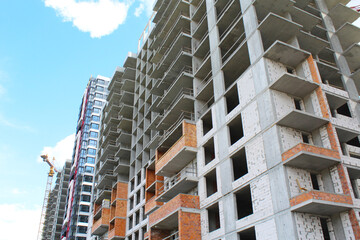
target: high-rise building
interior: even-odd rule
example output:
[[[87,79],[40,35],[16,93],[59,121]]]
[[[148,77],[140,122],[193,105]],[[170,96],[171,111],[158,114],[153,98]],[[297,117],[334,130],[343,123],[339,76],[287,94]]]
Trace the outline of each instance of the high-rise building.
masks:
[[[66,195],[69,181],[71,161],[66,161],[61,172],[57,173],[54,187],[51,191],[49,195],[44,224],[44,226],[41,239],[46,240],[55,240],[60,239],[63,216],[65,208]]]
[[[88,83],[82,98],[76,130],[75,141],[71,166],[70,178],[63,223],[62,228],[61,239],[72,240],[83,240],[87,239],[87,234],[89,223],[89,219],[94,181],[94,174],[95,160],[97,151],[101,114],[103,107],[106,102],[108,92],[107,87],[109,83],[109,79],[105,77],[99,76],[95,78],[91,77]]]
[[[360,126],[359,94],[360,90],[360,29],[351,24],[359,17],[359,13],[345,6],[350,0],[157,0],[154,6],[155,13],[147,30],[142,36],[137,55],[128,57],[123,67],[116,70],[109,87],[110,92],[102,121],[101,136],[96,167],[96,189],[94,203],[92,234],[102,239],[152,240],[195,239],[258,239],[338,239],[360,239]]]

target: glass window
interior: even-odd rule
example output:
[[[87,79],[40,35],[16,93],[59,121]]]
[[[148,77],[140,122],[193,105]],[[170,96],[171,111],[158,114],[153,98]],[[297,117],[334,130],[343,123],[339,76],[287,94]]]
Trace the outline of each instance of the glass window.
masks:
[[[85,149],[81,149],[80,156],[82,157],[86,155],[86,150]]]
[[[98,121],[96,122],[100,121],[100,117],[95,115],[92,116],[92,121]]]
[[[87,227],[83,226],[78,226],[78,233],[86,233],[87,231]]]
[[[103,98],[103,94],[99,93],[95,93],[95,97],[98,98],[102,99]]]
[[[100,86],[96,86],[96,90],[99,91],[104,91],[104,87]]]
[[[95,162],[95,158],[91,157],[87,157],[87,158],[86,162],[92,164],[96,163]]]
[[[87,154],[92,155],[96,155],[96,149],[89,148],[87,151]]]
[[[79,222],[87,223],[88,221],[88,216],[84,215],[79,215]]]
[[[79,173],[83,173],[84,171],[84,169],[81,165],[78,169]]]
[[[89,173],[93,173],[94,169],[94,168],[89,166],[85,166],[85,172]]]
[[[92,188],[91,186],[87,185],[82,185],[82,191],[87,192],[91,192]]]
[[[90,208],[89,206],[85,205],[80,205],[80,211],[85,212],[89,212]]]
[[[87,124],[85,124],[84,129],[84,131],[87,131],[85,132],[89,131],[89,125]]]
[[[97,79],[97,83],[100,84],[105,84],[105,81],[101,79]]]
[[[85,158],[80,158],[79,162],[80,166],[84,166],[85,162]]]
[[[93,108],[93,113],[100,113],[101,111],[101,109],[99,108]]]
[[[83,147],[81,148],[86,148],[87,146],[87,142],[85,141],[83,141],[81,146]]]
[[[101,101],[95,100],[94,103],[95,106],[102,106],[103,103]]]
[[[91,123],[90,128],[95,129],[99,129],[99,124],[93,123]]]
[[[84,176],[84,181],[87,182],[92,182],[93,180],[93,176],[85,175]]]
[[[92,201],[91,200],[91,196],[89,195],[81,195],[81,201],[88,202]]]
[[[90,147],[91,146],[95,146],[96,147],[97,145],[97,141],[95,140],[90,139],[88,143]]]
[[[98,136],[98,133],[93,131],[90,131],[90,137],[95,138],[99,137]]]

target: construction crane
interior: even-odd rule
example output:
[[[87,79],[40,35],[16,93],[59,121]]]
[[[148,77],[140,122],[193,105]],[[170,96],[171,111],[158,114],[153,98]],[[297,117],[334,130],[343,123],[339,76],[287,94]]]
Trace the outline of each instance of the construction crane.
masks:
[[[50,169],[48,175],[46,186],[44,199],[42,208],[40,221],[39,226],[37,239],[40,240],[41,240],[44,224],[46,211],[48,203],[49,197],[51,191],[51,187],[54,174],[58,171],[54,165],[55,158],[54,158],[51,160],[49,160],[47,153],[46,155],[42,155],[40,156],[43,160],[45,162],[50,166]]]
[[[355,5],[357,6],[352,6],[351,8],[356,11],[359,12],[360,12],[360,5]]]

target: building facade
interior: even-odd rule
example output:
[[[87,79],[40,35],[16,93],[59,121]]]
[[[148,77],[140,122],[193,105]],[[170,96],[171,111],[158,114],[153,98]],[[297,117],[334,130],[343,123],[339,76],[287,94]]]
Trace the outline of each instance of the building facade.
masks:
[[[154,6],[155,13],[143,37],[136,55],[128,56],[123,68],[117,69],[110,84],[110,92],[102,120],[100,146],[96,168],[96,186],[92,234],[100,239],[154,240],[163,239],[227,239],[231,240],[264,239],[360,239],[360,141],[360,111],[359,104],[360,82],[360,29],[351,24],[359,17],[359,13],[345,6],[349,0],[176,0],[157,0]]]
[[[91,77],[85,90],[80,107],[75,137],[75,141],[71,166],[70,178],[63,223],[61,235],[61,239],[72,240],[83,240],[87,239],[87,235],[89,224],[89,220],[92,198],[93,186],[94,188],[95,161],[97,150],[101,115],[104,104],[105,105],[108,92],[107,87],[109,83],[109,79],[105,77],[99,76],[95,78]]]
[[[62,170],[57,173],[54,187],[50,193],[45,217],[44,228],[42,232],[42,240],[55,240],[60,239],[63,216],[65,208],[66,195],[69,181],[71,161],[66,161]]]

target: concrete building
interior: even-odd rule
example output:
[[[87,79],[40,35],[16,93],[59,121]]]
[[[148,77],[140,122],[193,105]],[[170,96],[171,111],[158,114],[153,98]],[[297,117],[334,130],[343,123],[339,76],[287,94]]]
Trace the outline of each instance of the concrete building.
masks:
[[[107,87],[109,83],[109,79],[105,77],[99,76],[95,78],[91,77],[85,90],[80,107],[75,137],[75,141],[71,166],[70,178],[63,223],[61,235],[61,239],[72,240],[83,240],[87,239],[87,235],[89,223],[89,219],[94,181],[95,167],[95,160],[97,151],[101,114],[104,105],[105,105],[108,92]]]
[[[70,169],[71,163],[70,161],[66,161],[64,166],[60,173],[59,171],[56,176],[55,185],[53,189],[51,190],[48,201],[49,201],[47,206],[44,224],[44,227],[42,233],[42,240],[55,240],[60,239],[62,222],[63,220],[63,216],[65,208],[65,204],[66,196],[69,180]]]
[[[162,239],[225,239],[229,240],[260,239],[360,239],[360,185],[360,126],[359,94],[360,90],[360,56],[359,52],[360,30],[351,24],[359,17],[359,13],[346,7],[348,0],[177,0],[157,0],[154,6],[155,15],[142,36],[136,58],[128,57],[123,68],[117,69],[110,85],[109,101],[104,111],[100,148],[98,154],[93,233],[101,239],[153,240]],[[135,86],[123,89],[128,78]]]

